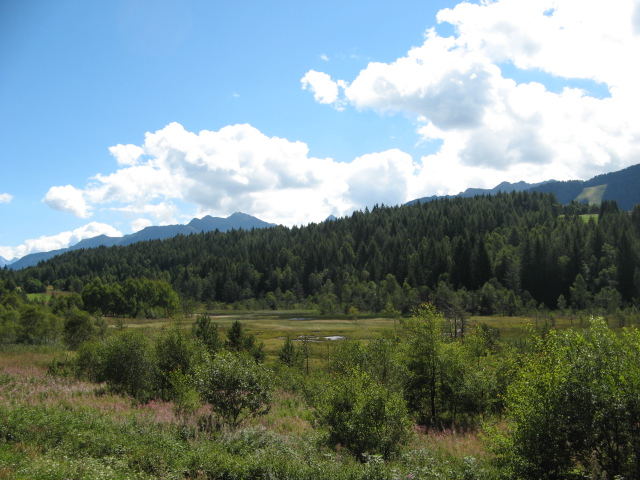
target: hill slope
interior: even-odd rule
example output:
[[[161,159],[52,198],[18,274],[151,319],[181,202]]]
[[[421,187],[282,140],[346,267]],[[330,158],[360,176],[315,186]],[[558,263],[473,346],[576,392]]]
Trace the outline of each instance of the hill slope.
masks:
[[[565,205],[573,201],[581,203],[598,204],[605,200],[615,200],[622,210],[631,210],[635,204],[640,204],[640,164],[615,172],[596,176],[589,180],[556,181],[552,180],[536,184],[530,184],[523,181],[515,183],[503,182],[492,189],[470,188],[456,195],[444,197],[444,198],[463,197],[472,197],[478,195],[494,195],[499,192],[508,193],[514,191],[537,191],[543,193],[553,193],[560,202]],[[431,196],[414,200],[407,203],[426,202],[443,197]]]
[[[49,259],[55,256],[68,251],[104,246],[108,247],[117,245],[124,246],[142,241],[155,240],[162,240],[174,237],[178,235],[187,235],[218,230],[222,232],[232,230],[275,227],[275,224],[265,222],[255,217],[239,212],[237,212],[226,218],[206,216],[200,219],[194,218],[186,225],[150,226],[132,234],[121,237],[109,237],[105,235],[101,235],[80,241],[75,245],[68,248],[45,252],[40,252],[27,255],[13,263],[9,264],[9,268],[18,269],[36,265],[40,261]]]
[[[555,306],[561,294],[566,301],[581,302],[571,296],[571,289],[588,267],[589,276],[582,278],[585,301],[616,308],[620,301],[630,301],[637,296],[636,269],[640,269],[640,206],[633,213],[605,208],[597,221],[585,222],[581,214],[589,208],[561,207],[554,196],[537,192],[516,192],[465,198],[441,199],[409,206],[378,207],[343,218],[305,226],[203,233],[137,243],[122,247],[83,249],[60,255],[36,267],[4,273],[22,286],[32,277],[47,285],[71,286],[71,281],[86,284],[99,277],[109,282],[124,282],[129,278],[166,279],[182,297],[198,302],[252,302],[253,307],[272,308],[310,299],[324,311],[347,312],[352,305],[362,311],[381,311],[391,301],[396,310],[408,311],[421,301],[447,297],[447,289],[476,292],[467,299],[470,311],[496,312],[498,307],[506,311],[518,304]]]

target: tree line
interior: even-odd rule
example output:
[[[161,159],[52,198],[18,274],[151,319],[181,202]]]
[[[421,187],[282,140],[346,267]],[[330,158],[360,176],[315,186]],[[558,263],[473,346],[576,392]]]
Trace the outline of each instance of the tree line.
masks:
[[[514,313],[532,307],[585,309],[596,308],[611,312],[640,300],[640,205],[629,212],[619,210],[615,202],[602,202],[597,215],[588,214],[592,208],[575,202],[563,207],[551,194],[516,192],[470,198],[442,199],[422,204],[393,207],[377,206],[341,219],[299,227],[278,227],[248,231],[212,232],[133,244],[125,247],[103,247],[69,252],[21,271],[1,270],[1,277],[28,290],[52,284],[57,289],[79,292],[100,286],[118,296],[134,278],[166,282],[178,293],[184,307],[194,302],[235,304],[251,308],[289,308],[301,304],[318,306],[323,312],[348,313],[353,307],[361,311],[381,312],[390,305],[404,314],[423,301],[435,301],[438,291],[453,290],[457,305],[473,313]],[[151,308],[144,304],[127,307],[127,315]],[[117,307],[100,307],[105,314],[124,314]]]

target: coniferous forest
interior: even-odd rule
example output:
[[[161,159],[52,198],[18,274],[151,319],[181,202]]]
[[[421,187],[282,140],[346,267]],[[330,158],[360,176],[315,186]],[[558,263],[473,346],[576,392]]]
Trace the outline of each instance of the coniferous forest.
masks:
[[[107,315],[137,314],[116,297],[126,298],[126,282],[132,278],[168,282],[186,304],[193,302],[244,304],[249,308],[262,307],[280,308],[303,302],[317,303],[324,312],[346,312],[353,306],[361,311],[380,312],[389,304],[405,314],[423,301],[437,299],[437,292],[450,297],[452,304],[468,312],[488,314],[503,312],[512,314],[532,306],[585,308],[592,305],[611,311],[640,299],[640,207],[630,212],[619,210],[615,202],[603,202],[597,210],[575,203],[562,207],[552,195],[523,192],[471,198],[444,199],[418,205],[394,207],[376,206],[370,211],[354,212],[351,217],[300,227],[279,227],[249,231],[216,232],[177,237],[162,241],[141,242],[124,247],[103,247],[69,252],[34,267],[15,272],[5,270],[1,276],[34,291],[45,285],[84,294],[87,307]],[[105,299],[87,297],[96,289],[109,292]]]
[[[575,203],[563,206],[549,193],[512,193],[470,198],[455,198],[395,207],[378,206],[343,218],[300,227],[205,233],[115,247],[72,251],[23,270],[0,270],[0,478],[385,479],[640,479],[640,342],[638,306],[640,302],[640,205],[629,212],[606,200],[597,208]],[[314,330],[342,318],[354,336],[323,344]],[[517,337],[501,334],[512,317],[545,319],[520,330]],[[260,312],[258,330],[240,312]],[[292,338],[291,325],[306,333]]]

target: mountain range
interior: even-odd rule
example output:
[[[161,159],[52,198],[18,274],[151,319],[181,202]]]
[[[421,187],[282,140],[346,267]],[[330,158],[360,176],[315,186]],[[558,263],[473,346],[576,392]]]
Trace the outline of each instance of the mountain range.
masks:
[[[9,260],[8,260],[0,256],[0,268],[2,268],[6,265],[9,265],[15,261],[17,259]]]
[[[553,193],[561,204],[567,204],[574,200],[580,203],[598,204],[605,200],[615,200],[621,210],[632,210],[635,204],[640,204],[640,164],[618,171],[596,176],[589,180],[558,181],[554,180],[533,184],[522,181],[515,183],[504,182],[491,189],[470,188],[456,195],[440,197],[436,196],[425,197],[408,202],[408,204],[431,201],[440,198],[465,197],[472,197],[478,195],[491,195],[499,192],[526,191],[536,191],[544,193]]]
[[[206,216],[202,218],[195,218],[185,225],[149,226],[137,232],[121,237],[111,237],[102,235],[82,240],[71,247],[45,252],[40,252],[27,255],[11,263],[3,259],[8,267],[15,270],[35,265],[39,262],[51,258],[64,252],[86,248],[94,248],[100,246],[123,246],[142,241],[172,238],[178,235],[187,235],[218,230],[224,232],[234,229],[250,230],[254,228],[266,228],[276,226],[275,224],[266,222],[247,214],[237,212],[226,218]],[[5,266],[0,263],[0,267]]]

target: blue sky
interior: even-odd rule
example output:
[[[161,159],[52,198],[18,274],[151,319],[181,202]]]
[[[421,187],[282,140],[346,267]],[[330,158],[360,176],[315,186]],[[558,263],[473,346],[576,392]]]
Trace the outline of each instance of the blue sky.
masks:
[[[397,204],[426,195],[456,193],[468,187],[492,187],[503,181],[587,178],[640,162],[640,117],[629,105],[640,105],[636,64],[640,49],[640,2],[622,0],[601,4],[571,0],[500,0],[481,4],[452,1],[241,1],[24,1],[0,2],[0,256],[7,258],[64,247],[96,234],[122,235],[150,225],[181,223],[206,214],[225,216],[239,210],[286,226],[324,220],[329,214],[340,216],[376,203]]]

